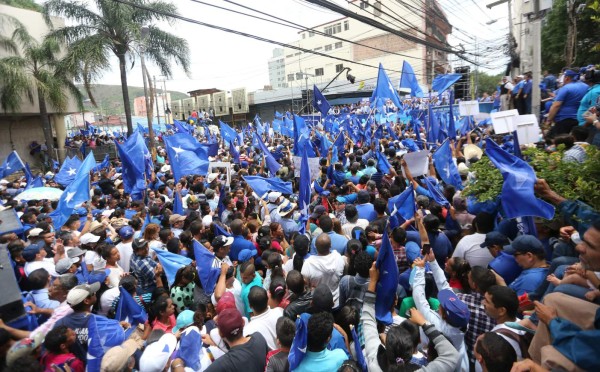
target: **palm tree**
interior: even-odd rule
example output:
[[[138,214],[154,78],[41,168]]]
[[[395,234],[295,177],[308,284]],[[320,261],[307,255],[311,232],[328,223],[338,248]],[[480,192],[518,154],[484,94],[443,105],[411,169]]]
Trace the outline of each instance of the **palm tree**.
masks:
[[[66,111],[70,98],[69,94],[76,98],[81,108],[82,105],[82,95],[73,83],[73,75],[64,68],[57,56],[61,51],[60,44],[55,38],[47,37],[40,42],[31,36],[23,25],[12,17],[5,17],[4,21],[9,19],[14,29],[10,37],[0,35],[0,47],[10,55],[0,58],[0,108],[5,112],[17,112],[22,104],[22,98],[25,97],[33,104],[36,94],[38,102],[43,131],[48,152],[52,157],[54,144],[51,125],[48,113],[49,105],[61,112]]]
[[[88,9],[85,2],[74,0],[49,0],[44,5],[44,15],[49,23],[51,15],[61,16],[74,21],[75,25],[63,27],[52,32],[53,36],[67,43],[69,50],[65,58],[72,67],[72,71],[79,71],[79,78],[83,83],[92,103],[96,104],[91,92],[91,83],[100,77],[105,70],[110,68],[110,57],[111,53],[118,57],[124,107],[126,116],[128,133],[133,134],[131,110],[127,81],[127,62],[134,63],[136,55],[143,51],[145,58],[155,64],[163,76],[172,77],[171,61],[182,67],[185,72],[189,72],[189,53],[187,41],[162,30],[151,23],[160,21],[175,22],[174,18],[165,14],[178,14],[175,5],[161,0],[130,0],[131,3],[141,5],[153,11],[137,8],[110,0],[94,0],[95,10]],[[142,28],[146,30],[142,38]]]

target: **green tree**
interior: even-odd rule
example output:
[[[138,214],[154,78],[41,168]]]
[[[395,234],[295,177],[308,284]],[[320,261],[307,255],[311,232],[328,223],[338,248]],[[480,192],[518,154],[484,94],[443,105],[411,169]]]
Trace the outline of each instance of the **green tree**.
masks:
[[[74,71],[78,71],[78,77],[83,83],[91,101],[95,104],[91,89],[91,83],[101,77],[104,71],[110,68],[110,55],[113,54],[118,58],[124,107],[129,135],[133,132],[130,101],[127,86],[127,62],[133,63],[143,48],[145,58],[155,64],[163,75],[168,77],[172,76],[171,60],[182,67],[184,71],[189,72],[189,53],[187,41],[162,30],[152,23],[163,21],[170,23],[176,21],[170,14],[178,14],[175,5],[161,0],[146,1],[142,0],[130,0],[131,3],[152,9],[147,10],[122,4],[112,0],[96,0],[92,2],[96,11],[90,10],[87,4],[74,0],[49,0],[44,5],[44,14],[48,22],[51,15],[61,16],[74,21],[74,25],[66,26],[51,32],[54,37],[67,43],[69,49],[65,59]],[[142,30],[147,30],[147,34],[143,34]]]
[[[478,89],[477,96],[479,97],[485,92],[491,96],[496,89],[497,86],[501,80],[502,74],[494,75],[490,75],[486,73],[479,72],[478,77]]]
[[[71,95],[76,98],[81,106],[82,102],[82,96],[73,82],[73,76],[61,63],[57,57],[61,51],[60,44],[56,39],[49,37],[40,42],[31,36],[23,25],[12,17],[3,16],[1,20],[8,20],[14,29],[10,36],[0,35],[0,48],[9,53],[7,57],[0,58],[0,108],[5,112],[17,112],[22,104],[22,97],[26,97],[31,104],[37,98],[42,126],[49,155],[53,153],[53,140],[52,129],[48,113],[48,104],[61,112],[67,108]]]

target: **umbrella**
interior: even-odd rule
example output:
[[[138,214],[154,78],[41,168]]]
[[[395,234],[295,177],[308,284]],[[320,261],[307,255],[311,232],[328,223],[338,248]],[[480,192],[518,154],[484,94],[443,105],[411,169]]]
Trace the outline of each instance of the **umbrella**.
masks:
[[[26,190],[15,197],[14,199],[19,200],[27,200],[25,201],[34,200],[58,200],[62,194],[63,190],[57,188],[49,187],[36,187],[38,188],[33,188]]]

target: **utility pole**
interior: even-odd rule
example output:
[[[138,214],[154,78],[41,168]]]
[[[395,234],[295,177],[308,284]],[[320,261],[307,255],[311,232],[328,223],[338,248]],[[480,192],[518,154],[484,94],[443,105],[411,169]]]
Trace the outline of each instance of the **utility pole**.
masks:
[[[153,76],[154,84],[154,89],[156,105],[156,109],[157,121],[159,129],[160,129],[160,112],[158,100],[158,93],[156,80],[156,76]],[[164,97],[163,100],[164,102]]]

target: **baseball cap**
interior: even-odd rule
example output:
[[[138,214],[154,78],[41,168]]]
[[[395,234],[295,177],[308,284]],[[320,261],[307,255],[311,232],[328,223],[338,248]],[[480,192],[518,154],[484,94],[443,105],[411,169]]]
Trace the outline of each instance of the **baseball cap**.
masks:
[[[136,240],[135,238],[132,244],[132,248],[134,251],[145,248],[148,244],[148,241],[142,238],[137,238]]]
[[[18,359],[32,354],[37,348],[41,346],[44,340],[44,333],[38,332],[34,338],[25,338],[15,342],[7,352],[6,357],[6,365],[10,366]]]
[[[495,245],[504,246],[509,244],[510,242],[508,238],[500,232],[493,231],[486,234],[484,242],[480,244],[480,247],[483,248],[490,247],[488,246]]]
[[[177,317],[176,326],[172,329],[172,333],[176,333],[182,328],[184,328],[192,324],[193,324],[194,312],[190,310],[183,310]]]
[[[540,240],[531,235],[521,235],[516,238],[510,245],[505,246],[503,250],[508,254],[514,255],[517,253],[545,253],[544,247]]]
[[[131,238],[134,234],[134,231],[132,227],[130,226],[123,226],[119,231],[119,235],[121,238],[122,239],[127,239]]]
[[[221,335],[226,338],[236,337],[242,333],[244,325],[244,321],[239,311],[235,308],[228,308],[219,313],[217,321],[219,330]]]
[[[236,305],[234,295],[230,292],[225,292],[221,297],[217,303],[216,309],[216,313],[219,314],[223,311],[227,309],[236,309]]]
[[[575,77],[575,76],[579,76],[579,72],[571,69],[567,69],[564,73],[564,76]]]
[[[178,214],[174,214],[169,217],[169,224],[173,224],[177,222],[183,221],[187,218],[186,217]]]
[[[233,243],[234,239],[233,237],[227,237],[223,235],[217,235],[213,240],[211,244],[214,250],[225,246],[231,245]]]
[[[95,270],[89,273],[88,278],[88,284],[101,283],[99,284],[103,283],[110,272],[110,269],[103,269],[99,270]]]
[[[440,303],[446,313],[448,322],[452,327],[463,328],[467,327],[470,317],[470,312],[466,304],[459,299],[451,289],[446,289],[439,291],[438,296]]]
[[[99,241],[100,237],[91,233],[86,233],[80,237],[80,243],[82,244],[86,244],[95,243]]]
[[[348,202],[346,198],[343,196],[337,196],[336,199],[336,201],[342,203],[346,203]]]
[[[28,239],[33,237],[37,237],[41,235],[39,234],[42,234],[44,230],[41,228],[34,228],[30,230],[29,231],[27,237]]]
[[[198,197],[198,201],[201,203],[206,203],[207,201],[207,196],[204,194],[199,194]]]
[[[322,205],[317,205],[314,209],[312,215],[311,213],[310,218],[315,219],[319,218],[319,217],[325,213],[326,213],[326,208]]]
[[[74,247],[70,249],[68,249],[67,254],[68,257],[71,258],[78,257],[84,255],[86,252],[86,250],[83,250],[78,247]]]
[[[142,371],[154,372],[163,371],[166,365],[174,351],[177,344],[177,337],[171,333],[165,333],[159,340],[147,346],[139,361],[139,370]]]
[[[245,262],[249,260],[257,254],[257,250],[255,249],[252,250],[248,249],[244,249],[240,251],[238,255],[238,261],[241,262]]]
[[[61,275],[67,273],[67,272],[71,267],[75,263],[79,262],[79,257],[76,257],[72,258],[65,258],[61,259],[56,263],[55,267],[55,271],[59,274]]]
[[[79,304],[83,301],[90,296],[95,294],[100,288],[100,283],[96,282],[97,283],[89,284],[79,285],[73,288],[68,292],[66,301],[70,306],[74,306]]]
[[[42,213],[37,216],[37,221],[41,222],[45,222],[46,219],[50,217],[49,214],[43,213]]]
[[[43,247],[37,244],[33,243],[26,247],[25,247],[22,253],[22,257],[28,262],[33,261],[37,255]]]
[[[282,194],[283,193],[273,191],[268,194],[268,199],[270,203],[274,203],[278,201],[277,200]]]
[[[216,173],[212,173],[208,175],[207,179],[208,183],[212,183],[218,176],[220,174]]]

